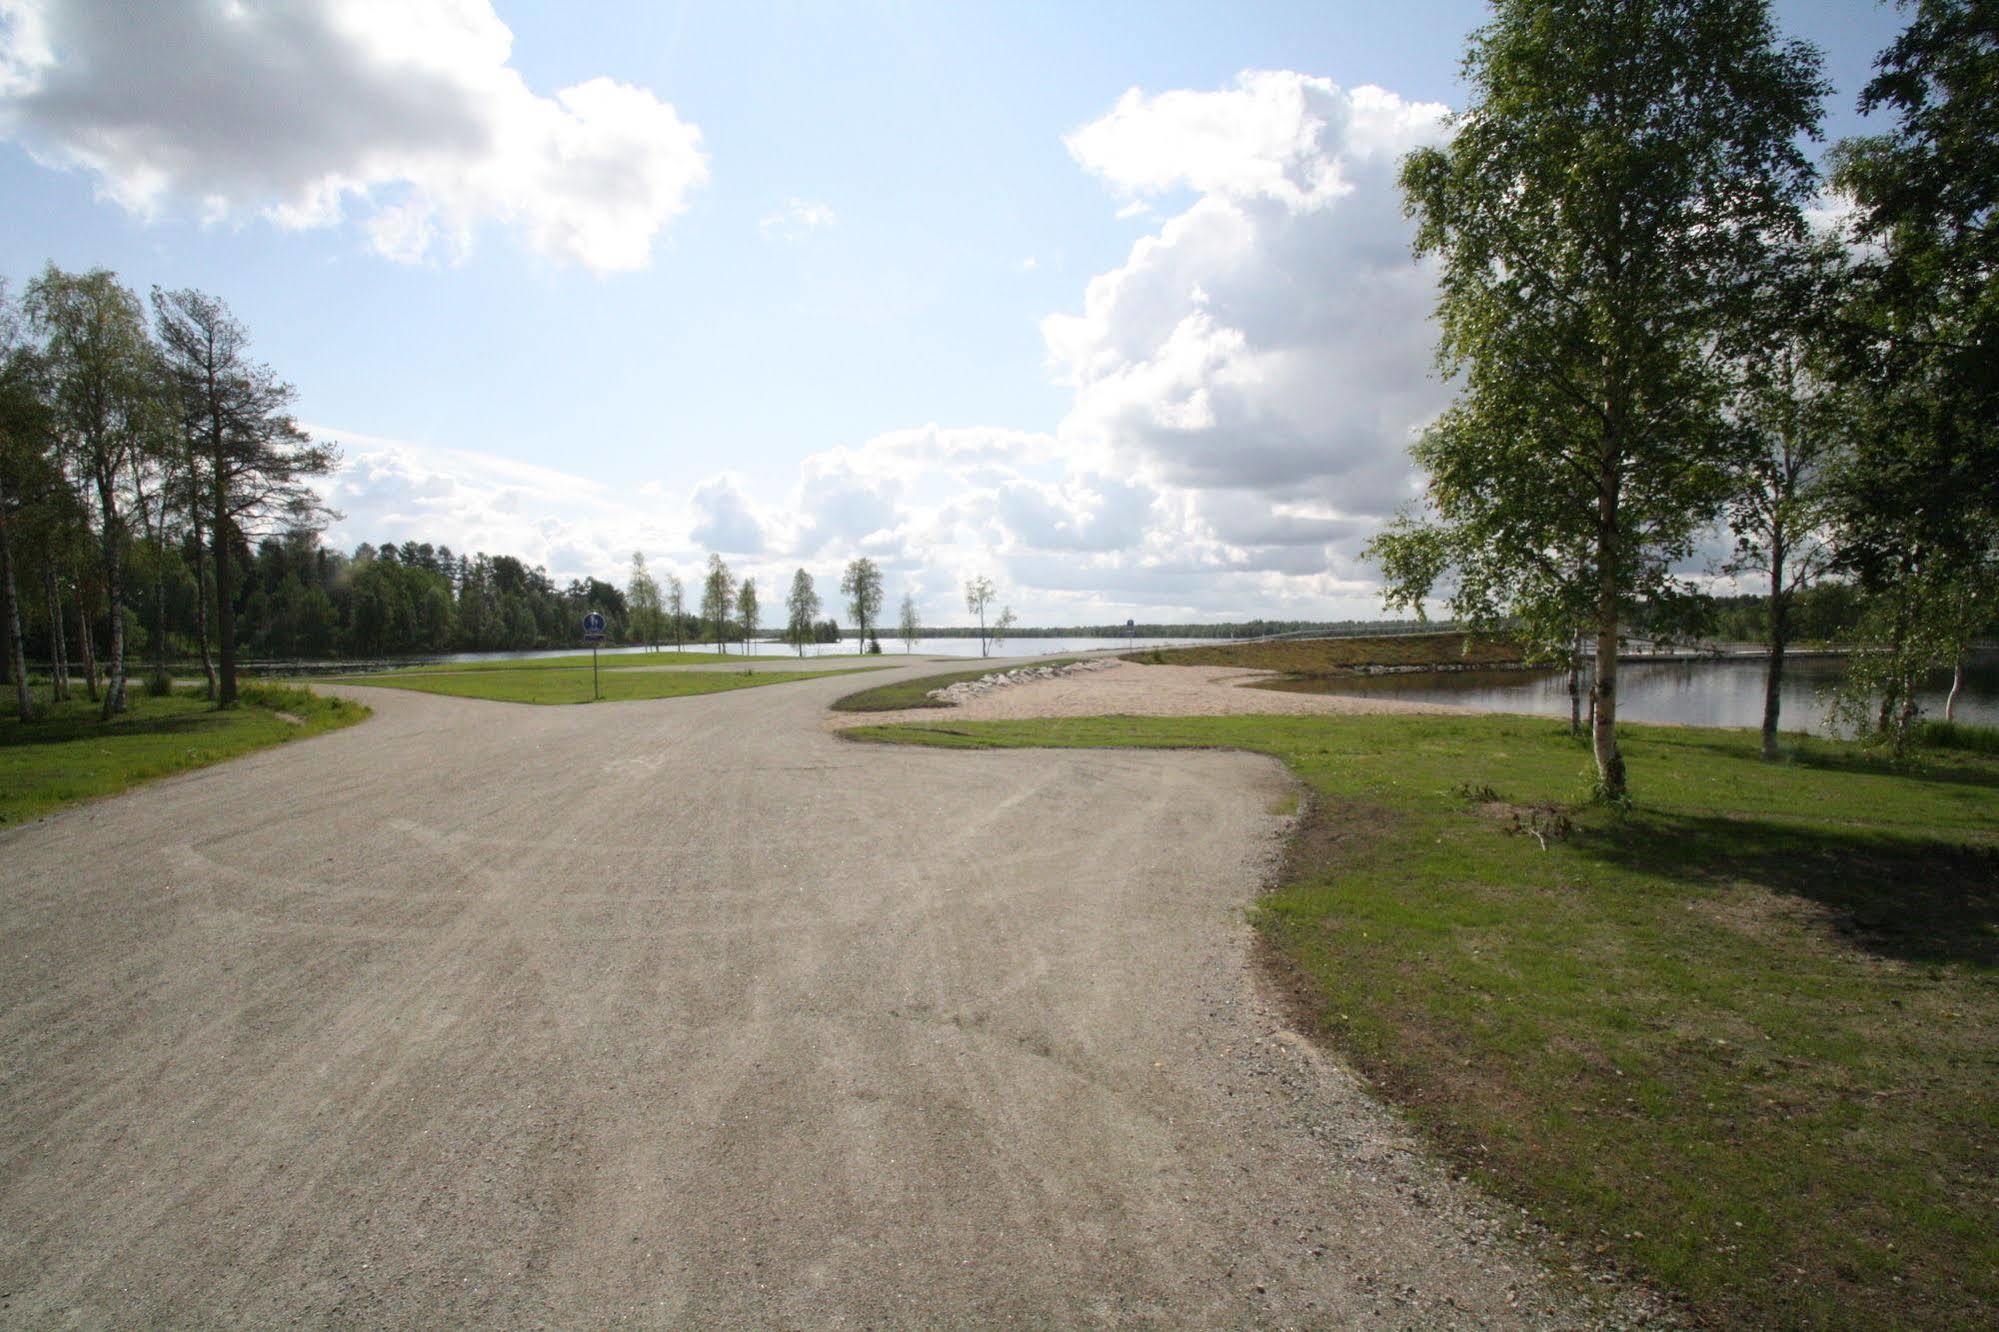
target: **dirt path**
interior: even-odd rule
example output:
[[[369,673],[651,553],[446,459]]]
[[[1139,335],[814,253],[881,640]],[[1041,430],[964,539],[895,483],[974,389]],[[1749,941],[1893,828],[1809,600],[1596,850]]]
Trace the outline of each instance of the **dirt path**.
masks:
[[[374,721],[74,809],[0,839],[0,1323],[28,1326],[360,1321],[372,1325],[909,1325],[1025,1323],[1576,1325],[1583,1317],[1346,1077],[1287,1035],[1259,996],[1242,915],[1281,827],[1270,811],[1287,780],[1270,761],[1223,753],[945,753],[851,745],[819,729],[825,703],[856,687],[853,677],[687,699],[548,709],[367,689]]]

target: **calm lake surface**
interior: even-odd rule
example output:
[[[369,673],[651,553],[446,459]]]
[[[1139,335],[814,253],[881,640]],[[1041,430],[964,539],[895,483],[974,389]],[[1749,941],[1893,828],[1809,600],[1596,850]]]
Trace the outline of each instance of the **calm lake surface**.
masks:
[[[1619,720],[1725,727],[1761,727],[1766,663],[1758,659],[1719,661],[1623,662],[1619,674]],[[1536,671],[1488,671],[1327,681],[1324,692],[1457,705],[1472,709],[1568,717],[1571,706],[1564,674]],[[1781,698],[1781,729],[1827,734],[1823,691],[1843,678],[1843,658],[1788,658]],[[1954,713],[1958,722],[1999,726],[1999,652],[1973,657]],[[1926,718],[1940,718],[1951,678],[1944,672],[1930,680],[1919,698]]]

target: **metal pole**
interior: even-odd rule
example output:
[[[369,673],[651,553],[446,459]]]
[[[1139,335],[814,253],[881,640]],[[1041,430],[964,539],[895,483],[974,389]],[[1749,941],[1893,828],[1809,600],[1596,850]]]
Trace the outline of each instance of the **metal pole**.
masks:
[[[598,661],[598,643],[593,639],[592,646],[593,668],[593,701],[601,701],[601,691],[599,682]]]

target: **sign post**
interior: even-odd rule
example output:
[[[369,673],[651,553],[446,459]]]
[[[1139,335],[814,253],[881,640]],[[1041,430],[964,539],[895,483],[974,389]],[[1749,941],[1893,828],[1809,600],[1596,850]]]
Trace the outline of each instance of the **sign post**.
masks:
[[[598,663],[598,647],[605,636],[605,618],[601,612],[591,611],[585,614],[582,621],[583,637],[591,645],[592,651],[593,681],[593,701],[601,700],[600,677]]]

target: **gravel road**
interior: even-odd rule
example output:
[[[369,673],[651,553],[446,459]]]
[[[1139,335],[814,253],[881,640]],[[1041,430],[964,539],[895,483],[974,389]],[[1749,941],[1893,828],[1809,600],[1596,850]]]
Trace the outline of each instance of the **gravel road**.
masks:
[[[852,1325],[1072,1324],[1572,1326],[1598,1317],[1511,1239],[1519,1220],[1451,1183],[1345,1073],[1287,1032],[1263,996],[1242,915],[1275,851],[1287,778],[1272,761],[1223,753],[941,752],[850,744],[821,729],[825,704],[881,675],[652,702],[540,708],[356,688],[378,715],[362,726],[158,783],[0,836],[0,1323],[15,1325]]]

